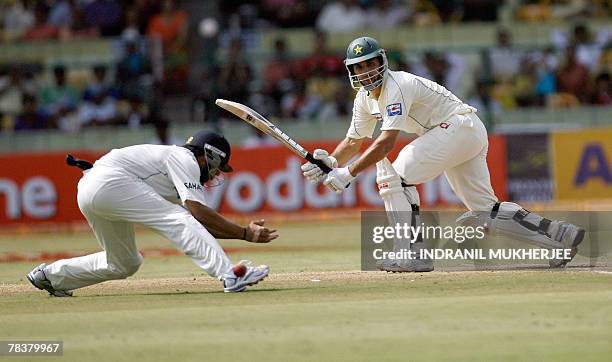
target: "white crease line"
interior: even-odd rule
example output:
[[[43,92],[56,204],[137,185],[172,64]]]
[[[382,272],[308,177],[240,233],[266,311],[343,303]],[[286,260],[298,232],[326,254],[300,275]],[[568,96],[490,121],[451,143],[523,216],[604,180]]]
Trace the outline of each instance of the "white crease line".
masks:
[[[610,271],[603,271],[595,270],[592,272],[596,273],[605,274],[612,275],[612,272]]]

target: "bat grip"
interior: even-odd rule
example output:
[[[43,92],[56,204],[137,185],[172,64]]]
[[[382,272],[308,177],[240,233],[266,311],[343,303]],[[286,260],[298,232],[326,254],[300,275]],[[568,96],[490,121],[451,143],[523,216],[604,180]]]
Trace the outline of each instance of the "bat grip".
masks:
[[[306,155],[305,159],[310,162],[318,166],[321,170],[327,174],[328,173],[332,171],[332,169],[328,166],[321,160],[317,159],[314,158],[311,153],[308,152]]]

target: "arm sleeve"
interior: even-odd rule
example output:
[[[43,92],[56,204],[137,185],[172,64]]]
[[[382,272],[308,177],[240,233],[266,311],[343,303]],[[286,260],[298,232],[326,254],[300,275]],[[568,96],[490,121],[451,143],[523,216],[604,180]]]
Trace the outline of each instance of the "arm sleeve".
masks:
[[[365,93],[359,92],[355,98],[352,115],[352,119],[351,124],[347,132],[346,136],[353,139],[372,138],[376,125],[376,120],[373,115],[370,114],[365,106],[363,97]]]
[[[394,82],[394,87],[390,86],[385,101],[385,109],[380,109],[383,116],[383,122],[381,127],[381,131],[390,130],[405,130],[409,128],[409,119],[408,114],[413,102],[416,86],[413,79],[405,86],[401,88],[395,79],[389,79],[388,82]]]
[[[196,160],[195,160],[193,156],[182,152],[172,152],[166,160],[166,165],[168,173],[168,176],[174,185],[183,204],[188,200],[196,201],[206,206],[206,199],[203,188],[199,181],[200,175],[200,170]]]

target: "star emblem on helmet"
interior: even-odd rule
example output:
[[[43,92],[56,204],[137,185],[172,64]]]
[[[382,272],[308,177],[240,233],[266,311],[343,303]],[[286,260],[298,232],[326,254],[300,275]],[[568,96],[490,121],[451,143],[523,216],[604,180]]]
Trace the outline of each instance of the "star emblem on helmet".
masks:
[[[360,55],[362,53],[363,47],[359,44],[354,47],[353,51],[355,55]]]

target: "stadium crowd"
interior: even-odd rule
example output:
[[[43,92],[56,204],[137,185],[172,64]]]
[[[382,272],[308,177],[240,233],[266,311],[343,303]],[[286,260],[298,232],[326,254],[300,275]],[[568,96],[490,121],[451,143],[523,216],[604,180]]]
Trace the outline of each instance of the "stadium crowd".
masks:
[[[0,68],[0,114],[2,118],[2,128],[18,130],[56,128],[72,131],[85,127],[105,125],[129,125],[134,127],[147,121],[162,122],[156,100],[158,88],[165,90],[180,87],[186,81],[188,68],[187,53],[187,14],[172,0],[155,1],[75,0],[60,0],[42,1],[14,0],[5,2],[0,6],[1,33],[3,41],[15,43],[53,41],[68,42],[73,40],[112,37],[117,38],[120,45],[118,61],[111,64],[98,63],[91,65],[90,76],[73,83],[69,74],[74,70],[63,64],[52,65],[51,77],[45,77],[44,64],[31,64],[20,62],[5,63]],[[163,73],[167,76],[162,80],[155,77],[151,55],[156,44],[163,49]]]
[[[178,93],[191,97],[206,110],[201,117],[214,122],[220,116],[213,102],[218,97],[248,103],[267,116],[308,120],[323,120],[350,114],[352,107],[352,90],[348,85],[343,59],[343,49],[330,49],[328,39],[333,32],[348,32],[370,27],[383,30],[405,25],[430,25],[445,22],[497,21],[504,2],[495,0],[440,1],[434,0],[350,0],[315,2],[303,0],[218,1],[218,36],[209,34],[212,53],[205,54],[205,61],[195,60],[190,43],[189,23],[197,24],[202,18],[191,18],[182,3],[172,0],[53,0],[43,1],[9,0],[0,5],[1,37],[7,42],[65,41],[84,38],[113,37],[121,43],[119,60],[111,64],[93,64],[86,80],[76,87],[70,80],[70,67],[55,63],[50,71],[40,64],[11,63],[0,65],[0,113],[3,129],[21,130],[51,128],[74,131],[84,127],[104,125],[127,125],[135,127],[147,121],[166,126],[159,108],[161,98],[166,94]],[[517,21],[577,20],[570,31],[558,30],[550,34],[550,45],[542,48],[526,48],[513,45],[511,29],[499,27],[496,46],[483,50],[480,70],[467,76],[473,79],[473,91],[464,96],[468,102],[490,115],[499,115],[505,110],[524,107],[563,107],[612,104],[610,72],[612,68],[612,47],[610,29],[603,27],[594,33],[583,20],[598,17],[610,18],[610,3],[603,1],[518,1],[511,11]],[[404,70],[432,79],[454,91],[467,72],[463,54],[435,51],[407,55],[400,49],[387,49],[391,69]],[[288,41],[281,36],[275,39],[263,67],[255,67],[249,53],[249,34],[265,28],[313,27],[310,51],[291,49]],[[156,74],[152,53],[156,45],[161,48],[163,76]],[[192,74],[198,61],[200,72],[196,78]]]

